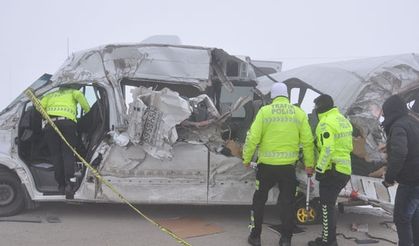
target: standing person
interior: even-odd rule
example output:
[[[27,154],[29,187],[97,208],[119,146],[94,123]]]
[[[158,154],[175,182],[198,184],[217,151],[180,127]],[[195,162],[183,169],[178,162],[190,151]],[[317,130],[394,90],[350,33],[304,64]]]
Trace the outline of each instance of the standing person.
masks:
[[[412,116],[408,115],[408,110],[405,102],[399,96],[395,95],[387,99],[384,103],[382,107],[385,120],[384,119],[383,125],[387,138],[388,167],[383,184],[387,187],[394,185],[395,181],[399,183],[396,194],[394,212],[394,222],[397,228],[398,237],[400,246],[406,246],[419,245],[419,123]]]
[[[299,157],[299,149],[303,146],[304,162],[306,166],[306,171],[311,175],[313,172],[314,161],[313,138],[306,114],[298,107],[289,103],[287,88],[284,83],[274,83],[271,89],[272,104],[262,107],[259,111],[247,135],[246,141],[243,151],[244,165],[248,167],[258,146],[258,162],[256,178],[256,190],[253,197],[253,201],[251,213],[251,232],[248,238],[249,244],[256,246],[261,245],[260,235],[262,230],[264,207],[267,200],[269,190],[277,183],[280,191],[279,198],[281,207],[280,216],[283,225],[279,245],[290,245],[292,234],[295,224],[294,218],[295,214],[294,199],[297,183],[295,169],[295,164]]]
[[[41,104],[47,113],[66,139],[72,146],[76,146],[77,142],[76,124],[77,106],[78,102],[86,113],[90,110],[90,107],[82,92],[69,86],[66,86],[44,96],[41,100]],[[73,189],[70,180],[74,175],[74,168],[75,158],[73,153],[71,150],[58,135],[52,127],[48,124],[45,129],[45,136],[47,140],[49,149],[55,169],[55,178],[58,184],[58,188],[61,193],[65,192],[66,196],[73,196]]]
[[[319,192],[322,211],[322,236],[308,243],[309,246],[333,246],[337,245],[336,236],[336,220],[335,207],[338,195],[343,187],[346,185],[350,178],[351,172],[351,159],[350,154],[353,148],[352,143],[352,125],[339,111],[334,105],[332,97],[325,94],[319,96],[314,100],[315,106],[315,110],[318,116],[319,121],[316,130],[316,142],[319,154],[315,169],[316,173],[316,178],[319,182]]]

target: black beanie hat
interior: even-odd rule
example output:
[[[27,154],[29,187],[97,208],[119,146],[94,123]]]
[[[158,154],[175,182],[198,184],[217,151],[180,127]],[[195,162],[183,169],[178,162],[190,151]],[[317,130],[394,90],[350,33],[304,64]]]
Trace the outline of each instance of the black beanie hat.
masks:
[[[314,99],[315,108],[317,113],[323,113],[333,108],[334,107],[334,103],[332,98],[331,96],[326,94],[323,94],[318,97]]]
[[[403,116],[408,114],[408,109],[406,104],[401,97],[397,95],[392,95],[394,96],[389,97],[383,104],[382,108],[384,116],[384,120],[382,124],[387,134],[389,133],[391,125],[395,122],[396,119]]]
[[[392,95],[394,96],[389,97],[384,103],[382,107],[385,119],[387,117],[391,117],[394,115],[398,115],[396,116],[403,115],[404,115],[408,113],[407,105],[406,104],[401,97],[397,95]]]

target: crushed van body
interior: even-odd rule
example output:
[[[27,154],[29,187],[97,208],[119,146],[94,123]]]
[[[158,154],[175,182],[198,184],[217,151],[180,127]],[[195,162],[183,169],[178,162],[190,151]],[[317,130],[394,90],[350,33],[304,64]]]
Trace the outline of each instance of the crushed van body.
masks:
[[[103,177],[107,180],[129,200],[136,203],[231,204],[250,204],[254,187],[254,171],[244,168],[241,161],[241,147],[257,109],[253,101],[262,101],[254,92],[258,77],[267,73],[280,72],[281,62],[253,61],[248,57],[240,57],[231,55],[221,49],[175,44],[142,43],[106,45],[72,54],[53,75],[44,74],[30,86],[38,98],[62,86],[77,85],[86,97],[91,107],[88,113],[79,111],[77,125],[79,139],[78,152],[98,170]],[[45,142],[42,119],[30,100],[23,93],[0,113],[1,138],[0,149],[2,164],[9,172],[14,172],[23,184],[31,201],[65,201],[65,196],[58,191],[49,151]],[[120,202],[119,197],[96,179],[90,170],[78,163],[76,167],[76,192],[73,199],[82,201]],[[270,193],[269,202],[275,204],[277,191]],[[21,204],[10,203],[10,207],[18,209]]]
[[[316,123],[315,115],[311,114],[313,107],[313,99],[320,94],[328,94],[332,96],[336,105],[349,119],[354,127],[354,149],[352,157],[352,165],[353,173],[351,181],[341,193],[348,197],[356,193],[358,197],[391,210],[394,204],[395,192],[396,187],[384,188],[381,184],[382,178],[386,163],[386,153],[384,152],[386,141],[385,135],[381,127],[382,113],[381,107],[384,101],[392,95],[397,94],[403,98],[411,109],[412,114],[418,113],[414,105],[419,95],[419,56],[415,54],[403,54],[391,56],[379,57],[321,64],[309,65],[270,75],[275,80],[286,83],[290,92],[292,102],[300,106],[308,113],[313,128]],[[260,77],[258,87],[262,93],[267,94],[273,81],[267,77]]]

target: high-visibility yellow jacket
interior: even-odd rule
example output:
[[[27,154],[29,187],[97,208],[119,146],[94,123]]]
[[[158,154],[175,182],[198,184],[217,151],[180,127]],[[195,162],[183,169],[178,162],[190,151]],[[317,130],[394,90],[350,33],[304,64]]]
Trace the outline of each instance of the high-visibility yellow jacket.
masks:
[[[76,122],[77,108],[77,104],[78,102],[86,113],[91,109],[83,93],[78,90],[69,88],[63,88],[56,91],[48,94],[42,98],[41,103],[42,107],[46,110],[47,114],[51,116],[58,116],[65,117]]]
[[[316,172],[323,173],[328,170],[332,169],[332,163],[334,163],[337,171],[344,174],[351,175],[351,161],[350,154],[353,148],[352,143],[352,124],[341,114],[337,108],[333,108],[319,115],[319,122],[316,128],[317,146],[319,153],[318,160],[316,166]]]
[[[250,162],[257,147],[258,147],[258,163],[273,165],[281,165],[294,164],[299,158],[299,153],[300,147],[303,147],[304,161],[307,167],[314,167],[314,146],[312,132],[308,122],[307,116],[303,110],[296,106],[292,105],[286,97],[278,97],[273,100],[272,104],[262,107],[259,111],[247,135],[246,141],[243,150],[243,163],[248,163]]]

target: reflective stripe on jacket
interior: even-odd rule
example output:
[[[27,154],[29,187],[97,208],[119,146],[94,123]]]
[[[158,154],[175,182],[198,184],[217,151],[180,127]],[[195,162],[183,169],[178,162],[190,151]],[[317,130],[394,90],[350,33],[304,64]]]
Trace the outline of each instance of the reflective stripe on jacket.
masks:
[[[65,117],[75,122],[76,122],[77,108],[77,104],[78,102],[86,113],[91,109],[83,93],[75,89],[65,88],[48,94],[42,98],[41,103],[42,107],[46,110],[47,114],[51,116],[60,116]]]
[[[243,148],[243,162],[249,164],[258,146],[258,163],[262,163],[270,165],[283,165],[295,163],[299,158],[299,149],[303,146],[304,161],[306,166],[310,167],[314,166],[314,148],[312,132],[307,120],[307,116],[303,110],[296,106],[290,104],[288,98],[282,97],[278,97],[273,100],[272,104],[262,107],[259,111],[250,129],[247,134],[246,142]]]
[[[316,128],[317,144],[319,154],[316,166],[316,172],[324,173],[326,171],[332,169],[332,163],[335,163],[336,170],[344,174],[351,175],[351,161],[350,154],[353,148],[352,143],[352,124],[341,114],[337,108],[334,108],[326,112],[319,114],[319,122]]]

